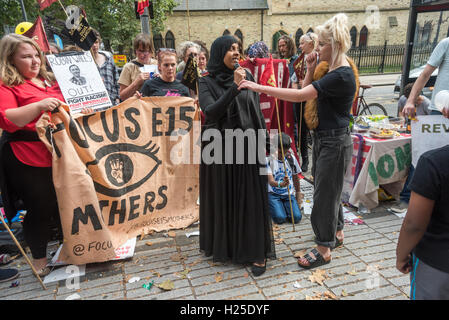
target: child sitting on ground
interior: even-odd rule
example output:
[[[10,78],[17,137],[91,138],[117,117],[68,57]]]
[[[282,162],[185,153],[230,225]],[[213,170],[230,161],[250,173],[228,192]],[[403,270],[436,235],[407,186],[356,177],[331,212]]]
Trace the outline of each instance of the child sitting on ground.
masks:
[[[288,184],[290,190],[292,209],[293,211],[294,223],[299,223],[302,217],[300,209],[297,200],[301,201],[300,185],[298,175],[301,171],[300,167],[295,157],[290,153],[291,139],[287,134],[281,132],[281,141],[285,154],[285,166],[288,174],[285,173],[282,157],[281,145],[279,141],[279,136],[276,137],[278,145],[278,150],[276,154],[267,157],[268,177],[268,200],[270,213],[273,220],[276,224],[280,224],[292,221],[287,186]]]
[[[422,95],[419,95],[415,103],[416,109],[416,115],[428,115],[430,114],[429,107],[431,102],[428,98]],[[398,102],[398,116],[402,117],[404,116],[402,111],[405,105],[413,87],[414,83],[415,82],[407,84],[404,88],[404,91]]]

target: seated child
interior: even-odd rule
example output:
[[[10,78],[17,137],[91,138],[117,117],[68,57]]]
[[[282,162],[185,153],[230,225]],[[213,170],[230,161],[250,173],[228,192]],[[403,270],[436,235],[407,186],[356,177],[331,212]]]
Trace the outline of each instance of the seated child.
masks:
[[[268,201],[270,213],[274,222],[278,224],[292,221],[287,186],[288,184],[290,190],[292,209],[293,211],[294,223],[299,223],[302,217],[297,200],[301,198],[300,189],[300,185],[298,175],[301,171],[300,167],[295,157],[290,152],[291,138],[286,134],[282,132],[281,139],[285,154],[285,163],[287,174],[285,173],[282,158],[281,146],[279,142],[279,138],[277,135],[278,150],[276,155],[271,155],[267,157],[268,175]]]
[[[416,115],[427,115],[431,114],[428,108],[430,105],[430,100],[426,97],[422,95],[419,95],[415,104],[416,108]],[[404,87],[404,91],[398,102],[398,116],[402,117],[404,116],[402,111],[404,107],[411,92],[414,83],[409,83]]]

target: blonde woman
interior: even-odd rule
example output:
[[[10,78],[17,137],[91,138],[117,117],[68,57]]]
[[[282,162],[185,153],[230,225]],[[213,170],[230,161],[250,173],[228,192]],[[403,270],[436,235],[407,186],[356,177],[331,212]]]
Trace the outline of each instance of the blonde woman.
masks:
[[[304,172],[308,172],[309,162],[307,142],[307,138],[309,131],[304,119],[305,109],[305,102],[303,102],[298,104],[294,104],[295,120],[297,127],[297,132],[301,131],[300,132],[300,148],[299,148],[302,160],[301,165],[301,170]],[[300,37],[300,48],[302,52],[302,68],[303,72],[300,76],[299,80],[295,72],[291,77],[292,83],[292,88],[302,88],[304,84],[304,77],[306,72],[305,63],[308,55],[315,51],[318,45],[318,35],[312,32],[308,32]]]
[[[63,103],[64,99],[59,87],[53,76],[46,69],[45,59],[40,49],[34,40],[14,33],[3,37],[0,42],[0,127],[3,131],[0,143],[0,171],[1,191],[7,217],[10,221],[16,213],[15,201],[19,199],[23,201],[27,211],[23,224],[25,240],[30,248],[33,259],[33,264],[40,275],[44,276],[50,271],[47,267],[47,246],[51,233],[51,221],[55,221],[60,230],[58,205],[52,179],[52,156],[45,146],[39,139],[36,132],[35,124],[43,113],[53,110]]]
[[[346,56],[351,44],[346,15],[338,14],[317,29],[319,43],[315,53],[311,53],[307,58],[307,72],[302,90],[287,89],[264,86],[245,80],[240,81],[239,89],[247,88],[257,92],[264,93],[287,101],[300,102],[317,98],[318,107],[319,126],[313,131],[313,161],[312,174],[314,178],[314,204],[311,216],[312,227],[316,236],[315,241],[318,246],[297,261],[302,268],[311,269],[329,263],[331,259],[331,249],[343,244],[343,230],[344,222],[341,204],[341,194],[343,183],[343,178],[351,157],[352,149],[352,141],[349,130],[350,111],[356,89],[355,77]],[[317,54],[321,60],[329,63],[329,72],[319,80],[312,82],[313,74],[317,65]]]

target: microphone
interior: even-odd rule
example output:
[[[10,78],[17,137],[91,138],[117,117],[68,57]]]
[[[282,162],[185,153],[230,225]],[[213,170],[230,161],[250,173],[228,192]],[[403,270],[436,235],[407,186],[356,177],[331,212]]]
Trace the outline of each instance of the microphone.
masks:
[[[238,62],[234,64],[234,70],[240,67],[239,63]]]

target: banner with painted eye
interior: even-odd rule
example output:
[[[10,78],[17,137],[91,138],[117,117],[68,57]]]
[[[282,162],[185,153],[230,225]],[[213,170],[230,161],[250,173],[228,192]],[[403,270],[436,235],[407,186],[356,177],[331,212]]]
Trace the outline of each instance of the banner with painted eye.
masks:
[[[57,127],[52,129],[49,125],[50,116],[44,115],[36,125],[39,136],[53,155],[53,178],[57,196],[64,236],[64,241],[59,260],[72,264],[81,264],[111,260],[115,257],[115,249],[128,240],[151,230],[158,231],[185,228],[199,219],[198,211],[200,147],[198,143],[200,136],[200,127],[193,99],[186,97],[147,97],[140,99],[130,98],[119,105],[104,111],[85,115],[78,114],[73,117],[62,108],[51,114],[51,122]]]

